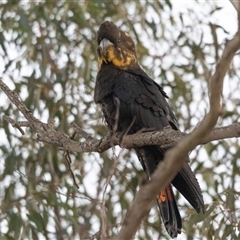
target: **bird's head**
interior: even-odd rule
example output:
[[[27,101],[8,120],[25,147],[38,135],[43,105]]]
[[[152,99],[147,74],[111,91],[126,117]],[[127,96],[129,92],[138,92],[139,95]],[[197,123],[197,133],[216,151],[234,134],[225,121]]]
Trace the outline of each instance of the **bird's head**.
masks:
[[[134,42],[128,34],[118,28],[113,22],[105,21],[100,26],[97,37],[98,49],[98,57],[99,69],[104,64],[108,64],[112,63],[116,67],[122,70],[129,70],[137,64],[137,61]]]

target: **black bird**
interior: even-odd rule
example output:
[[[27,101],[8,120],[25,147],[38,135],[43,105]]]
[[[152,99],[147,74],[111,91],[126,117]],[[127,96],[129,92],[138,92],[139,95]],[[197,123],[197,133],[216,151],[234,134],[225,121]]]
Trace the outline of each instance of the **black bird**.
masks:
[[[94,97],[94,101],[100,105],[106,122],[110,130],[122,133],[126,132],[132,134],[144,129],[161,130],[165,127],[170,125],[174,130],[178,130],[178,126],[177,121],[166,99],[167,95],[159,85],[145,73],[138,63],[136,55],[135,46],[134,42],[128,34],[120,30],[113,22],[105,21],[100,26],[97,36],[98,50],[98,58],[99,70],[97,76]],[[189,202],[197,212],[204,212],[204,202],[199,184],[187,161],[183,167],[173,180],[171,184],[161,191],[157,197],[157,201],[163,222],[167,231],[172,238],[176,237],[181,232],[182,222],[176,202],[173,194],[172,185],[174,185],[177,189]],[[135,148],[136,153],[147,176],[150,179],[159,162],[163,160],[166,150],[157,146],[147,146]]]

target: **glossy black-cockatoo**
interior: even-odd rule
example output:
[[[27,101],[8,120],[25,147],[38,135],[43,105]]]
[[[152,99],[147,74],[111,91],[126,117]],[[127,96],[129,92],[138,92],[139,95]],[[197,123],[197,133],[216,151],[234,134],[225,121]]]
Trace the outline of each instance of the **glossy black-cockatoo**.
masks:
[[[143,129],[160,130],[167,126],[171,126],[173,129],[178,130],[178,124],[173,112],[166,100],[167,96],[160,85],[150,78],[140,66],[138,62],[135,49],[135,45],[132,39],[126,32],[122,31],[112,22],[104,21],[100,26],[97,36],[98,50],[97,49],[99,69],[97,76],[94,97],[94,101],[101,106],[106,123],[111,131],[115,128],[117,132],[131,134],[135,133]],[[198,213],[204,210],[204,202],[199,184],[187,161],[186,161],[183,167],[168,186],[159,193],[157,200],[163,222],[167,231],[172,238],[176,237],[181,232],[182,222],[172,189],[172,184],[185,197]],[[166,149],[162,148],[158,145],[135,148],[136,153],[147,176],[150,179],[159,162],[163,160]]]

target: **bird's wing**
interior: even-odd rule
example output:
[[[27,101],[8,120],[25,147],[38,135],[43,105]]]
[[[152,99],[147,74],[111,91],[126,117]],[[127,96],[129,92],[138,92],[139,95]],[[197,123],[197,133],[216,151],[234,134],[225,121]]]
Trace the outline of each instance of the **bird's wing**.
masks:
[[[171,118],[173,114],[168,104],[165,99],[165,97],[160,88],[151,80],[135,74],[126,72],[123,72],[118,75],[114,88],[114,97],[118,98],[120,103],[119,110],[120,114],[119,119],[119,124],[121,129],[126,129],[131,123],[132,125],[130,133],[138,131],[142,129],[157,130],[161,130],[166,126],[170,125],[169,119],[175,120]],[[176,237],[181,231],[182,226],[181,219],[173,193],[171,184],[160,192],[157,201],[165,227],[171,237]],[[158,164],[164,157],[165,150],[157,146],[143,146],[145,147],[135,148],[138,157],[143,167],[149,178],[151,178],[151,175],[155,170]]]
[[[169,118],[172,121],[176,121],[172,117],[173,114],[163,94],[158,87],[159,87],[153,80],[151,81],[147,80],[141,76],[131,73],[122,71],[121,73],[117,75],[113,91],[114,97],[118,98],[121,103],[120,108],[120,112],[124,116],[128,117],[123,120],[131,120],[131,122],[133,118],[136,118],[134,125],[134,131],[138,131],[144,128],[148,128],[152,130],[161,130],[165,127],[169,125]],[[121,124],[121,122],[118,123]]]

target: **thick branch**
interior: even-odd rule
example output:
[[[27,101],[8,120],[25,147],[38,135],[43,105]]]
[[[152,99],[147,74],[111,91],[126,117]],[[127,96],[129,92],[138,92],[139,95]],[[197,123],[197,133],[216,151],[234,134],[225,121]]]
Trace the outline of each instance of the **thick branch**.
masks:
[[[70,125],[80,136],[86,140],[83,142],[78,142],[73,140],[66,134],[56,131],[50,123],[46,124],[42,123],[38,119],[36,124],[41,123],[41,125],[46,127],[41,129],[41,134],[38,134],[38,140],[59,147],[64,150],[68,151],[77,152],[103,152],[110,148],[114,145],[120,145],[121,147],[130,149],[132,148],[149,145],[158,145],[164,148],[168,148],[176,145],[186,134],[179,131],[176,131],[169,127],[164,128],[163,131],[156,131],[150,132],[138,133],[131,135],[126,135],[121,139],[118,135],[112,136],[109,135],[101,139],[95,139],[80,128],[76,124],[72,123]],[[200,144],[205,144],[212,141],[216,140],[220,140],[228,138],[236,138],[240,137],[240,123],[234,123],[234,124],[227,126],[213,129],[211,133],[200,142]],[[26,127],[30,126],[30,123],[26,121],[16,121],[7,116],[3,116],[3,119],[10,123],[14,127],[20,130],[21,133],[24,134],[22,127]],[[0,88],[2,88],[3,83],[0,79]],[[38,133],[37,129],[35,129]]]
[[[238,0],[229,0],[232,4],[234,8],[238,11],[240,10],[240,1]]]
[[[192,150],[206,138],[215,125],[221,111],[220,101],[224,77],[228,69],[230,63],[235,53],[240,47],[240,32],[239,30],[234,38],[226,44],[222,57],[211,80],[210,93],[210,111],[204,118],[198,127],[190,134],[184,137],[176,146],[166,153],[164,161],[159,164],[150,181],[140,189],[133,202],[125,218],[121,229],[118,235],[115,239],[117,240],[126,239],[132,239],[134,236],[142,220],[148,213],[151,207],[153,199],[156,197],[160,190],[165,188],[171,181],[184,164],[188,152]]]
[[[6,84],[0,79],[0,87],[6,94],[13,104],[21,111],[28,121],[16,121],[7,116],[3,116],[3,119],[10,123],[14,127],[18,128],[22,134],[24,134],[22,127],[32,126],[38,133],[38,140],[47,143],[54,145],[68,151],[77,152],[103,152],[115,145],[119,145],[124,148],[131,148],[149,145],[159,145],[164,148],[173,146],[180,142],[184,134],[179,131],[172,130],[171,128],[165,128],[162,132],[156,131],[150,132],[138,133],[131,135],[126,135],[121,139],[117,136],[108,136],[99,140],[92,137],[80,128],[74,123],[70,124],[74,131],[86,140],[83,142],[78,142],[73,140],[66,134],[54,130],[54,125],[50,120],[48,124],[43,123],[37,119],[33,117],[31,113],[19,99],[16,93],[12,92]],[[199,144],[205,144],[214,140],[218,140],[228,138],[240,137],[240,123],[235,123],[226,127],[216,128],[206,137]]]

